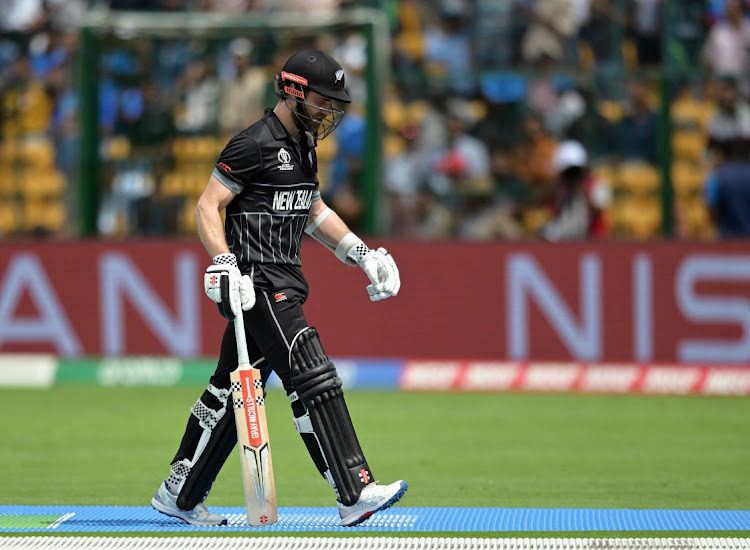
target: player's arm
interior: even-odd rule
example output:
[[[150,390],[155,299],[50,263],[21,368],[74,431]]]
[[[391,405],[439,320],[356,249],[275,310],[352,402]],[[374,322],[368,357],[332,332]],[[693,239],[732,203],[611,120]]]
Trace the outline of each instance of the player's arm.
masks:
[[[237,195],[221,183],[212,175],[197,204],[194,214],[198,236],[209,254],[213,258],[220,254],[229,254],[229,250],[225,236],[221,213],[233,199]]]
[[[204,288],[208,296],[217,303],[221,314],[230,320],[240,313],[239,303],[244,311],[252,308],[255,303],[255,296],[250,276],[241,274],[236,257],[230,250],[226,241],[221,213],[237,195],[241,194],[248,182],[256,181],[262,165],[262,158],[259,145],[252,137],[242,133],[231,139],[220,155],[207,185],[199,200],[195,210],[195,218],[197,231],[202,243],[213,260],[213,265],[208,268],[204,277]]]
[[[332,251],[341,261],[350,265],[359,265],[367,275],[372,283],[366,287],[372,302],[397,295],[400,288],[400,274],[393,258],[383,247],[372,251],[364,242],[352,232],[343,220],[320,199],[313,201],[308,218],[308,224],[305,231]]]
[[[235,255],[230,252],[225,237],[221,213],[233,199],[237,195],[219,181],[215,176],[211,176],[207,185],[198,202],[194,213],[198,235],[205,248],[213,260],[213,265],[208,267],[204,276],[204,289],[209,298],[217,303],[220,314],[231,321],[241,310],[250,310],[255,305],[255,294],[251,279],[239,271]]]

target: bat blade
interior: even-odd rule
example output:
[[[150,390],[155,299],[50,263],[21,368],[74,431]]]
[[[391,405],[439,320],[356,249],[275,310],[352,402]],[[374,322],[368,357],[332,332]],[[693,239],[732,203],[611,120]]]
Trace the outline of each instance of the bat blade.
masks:
[[[270,525],[278,521],[275,486],[266,418],[263,393],[259,371],[242,363],[231,375],[232,387],[232,397],[234,406],[248,523],[254,526]]]

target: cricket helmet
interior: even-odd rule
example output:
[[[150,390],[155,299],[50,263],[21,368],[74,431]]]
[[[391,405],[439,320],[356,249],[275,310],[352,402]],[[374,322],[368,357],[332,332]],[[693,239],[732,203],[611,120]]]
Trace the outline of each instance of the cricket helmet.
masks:
[[[345,73],[342,67],[333,57],[319,50],[303,50],[291,56],[286,62],[280,74],[275,75],[276,94],[283,100],[291,99],[298,103],[293,111],[301,125],[303,130],[308,131],[318,139],[322,139],[329,135],[339,124],[344,113],[343,110],[337,108],[325,109],[308,104],[305,96],[308,89],[335,101],[349,104],[351,100],[345,89]],[[327,113],[324,119],[313,117],[310,108]]]

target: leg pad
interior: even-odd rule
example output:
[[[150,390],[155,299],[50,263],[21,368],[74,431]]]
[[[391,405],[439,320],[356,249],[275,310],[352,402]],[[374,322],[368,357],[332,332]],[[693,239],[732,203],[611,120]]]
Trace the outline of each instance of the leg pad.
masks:
[[[233,411],[227,406],[232,394],[227,390],[217,388],[211,385],[192,408],[186,431],[177,454],[172,463],[170,482],[177,482],[179,489],[177,501],[178,507],[183,510],[192,510],[196,505],[204,500],[219,471],[235,446],[237,438]]]
[[[341,380],[338,376],[335,367],[323,350],[317,331],[312,327],[297,335],[290,352],[290,366],[296,392],[309,414],[310,422],[326,461],[330,473],[343,504],[349,506],[356,503],[364,486],[373,481],[371,473],[360,446],[344,399]]]

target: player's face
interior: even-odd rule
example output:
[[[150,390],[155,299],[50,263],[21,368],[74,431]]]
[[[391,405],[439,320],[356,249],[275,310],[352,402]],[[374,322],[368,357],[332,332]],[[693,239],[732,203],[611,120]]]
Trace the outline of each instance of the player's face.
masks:
[[[306,90],[304,99],[298,99],[292,108],[296,113],[295,124],[300,132],[304,132],[308,131],[314,134],[317,138],[322,140],[332,132],[338,125],[343,115],[343,111],[334,106],[334,101],[329,98],[311,90]]]
[[[329,116],[333,105],[332,100],[316,92],[309,90],[306,95],[306,99],[310,113],[310,114],[315,121],[313,130],[317,130],[320,125],[320,122]]]

